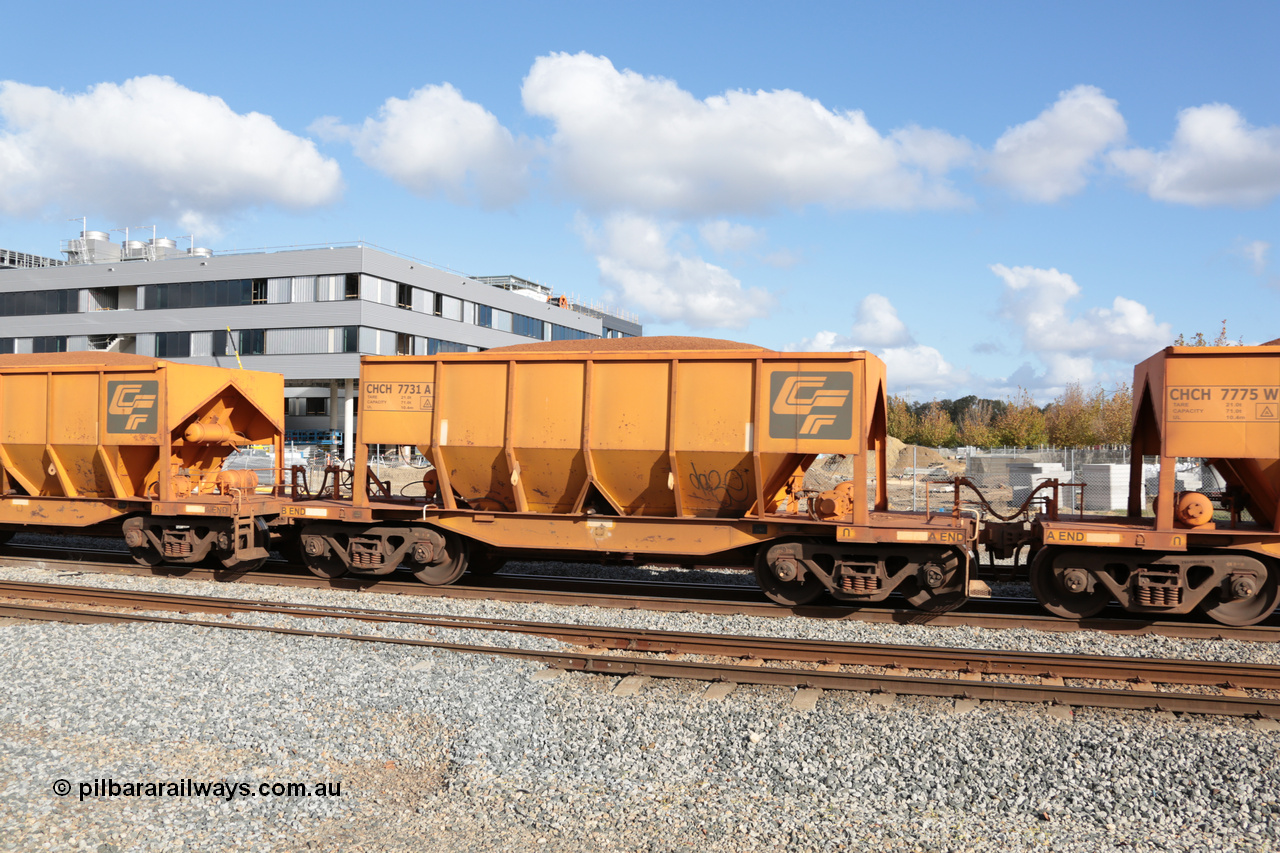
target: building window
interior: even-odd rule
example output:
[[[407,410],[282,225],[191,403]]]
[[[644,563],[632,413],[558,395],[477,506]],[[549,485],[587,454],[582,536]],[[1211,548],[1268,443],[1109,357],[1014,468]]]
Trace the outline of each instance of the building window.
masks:
[[[491,328],[492,324],[493,310],[492,306],[476,304],[475,309],[476,325],[487,328]]]
[[[142,305],[143,309],[168,309],[198,307],[221,307],[254,304],[257,291],[256,280],[218,280],[214,281],[170,283],[144,286]],[[262,301],[266,301],[265,280],[257,280],[262,282]]]
[[[358,327],[354,326],[348,326],[340,328],[341,334],[341,352],[346,353],[355,353],[359,351],[359,342]]]
[[[66,336],[33,337],[33,353],[43,353],[66,352],[66,344],[67,340]]]
[[[27,316],[31,315],[77,313],[79,308],[78,290],[55,290],[51,291],[19,292],[0,294],[0,316]]]
[[[413,288],[407,284],[399,283],[397,286],[397,307],[408,310],[412,310],[412,292]]]
[[[544,322],[540,320],[517,314],[512,314],[512,332],[516,334],[542,340],[544,336]]]
[[[434,316],[443,316],[443,307],[444,299],[442,294],[436,293],[432,294],[433,300],[433,305],[432,312]]]
[[[302,397],[298,398],[291,398],[286,401],[287,406],[286,414],[292,417],[309,416],[322,416],[328,414],[328,405],[329,401],[327,397]]]
[[[15,339],[11,337],[0,338],[0,354],[13,354],[15,351]]]
[[[412,336],[404,333],[396,333],[396,355],[402,356],[407,355],[412,355]]]
[[[345,299],[360,299],[359,274],[352,273],[345,275],[344,294]]]
[[[468,352],[467,345],[450,341],[440,340],[432,338],[427,338],[427,355],[433,355],[444,352]]]
[[[241,355],[261,355],[265,353],[265,330],[261,329],[254,330],[242,330],[240,333],[240,346],[239,351]]]
[[[251,304],[257,305],[260,304],[267,304],[268,300],[268,287],[266,279],[252,279],[252,289]]]
[[[155,334],[155,356],[165,358],[184,358],[190,356],[190,332],[163,332]]]
[[[571,340],[592,339],[598,337],[591,333],[556,324],[551,324],[551,340]]]

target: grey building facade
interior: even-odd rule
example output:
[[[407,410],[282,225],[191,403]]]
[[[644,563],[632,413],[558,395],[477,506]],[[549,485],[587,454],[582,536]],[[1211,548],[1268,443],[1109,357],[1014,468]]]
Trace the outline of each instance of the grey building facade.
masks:
[[[287,429],[301,442],[305,433],[350,431],[360,356],[472,351],[539,340],[637,336],[643,333],[637,319],[595,306],[577,305],[541,286],[513,276],[474,278],[363,244],[286,250],[215,254],[203,249],[179,250],[170,239],[111,243],[104,232],[87,232],[63,245],[66,262],[1,251],[0,288],[0,352],[106,351],[129,352],[177,361],[278,372],[286,378]]]

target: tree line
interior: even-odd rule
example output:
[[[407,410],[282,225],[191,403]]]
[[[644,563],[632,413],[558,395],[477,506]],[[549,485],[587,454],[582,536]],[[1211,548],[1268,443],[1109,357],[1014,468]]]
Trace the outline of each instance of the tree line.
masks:
[[[1108,393],[1100,386],[1087,393],[1079,382],[1068,385],[1061,395],[1044,407],[1036,406],[1029,393],[1021,387],[1010,401],[982,399],[972,395],[957,399],[913,404],[903,398],[891,395],[888,399],[888,434],[908,444],[932,447],[1032,447],[1046,444],[1061,447],[1086,447],[1129,444],[1131,435],[1132,389],[1124,382]],[[1215,339],[1209,340],[1202,331],[1189,338],[1180,334],[1174,342],[1174,346],[1244,346],[1243,338],[1230,338],[1225,318]]]
[[[1047,444],[1062,447],[1084,447],[1127,444],[1130,439],[1132,389],[1123,383],[1109,392],[1099,387],[1087,392],[1080,383],[1072,383],[1054,400],[1044,407],[1037,406],[1029,393],[1022,388],[1008,401],[981,398],[971,395],[959,399],[912,403],[901,397],[891,395],[888,399],[888,434],[908,444],[935,447],[973,446],[978,447],[1027,447]]]

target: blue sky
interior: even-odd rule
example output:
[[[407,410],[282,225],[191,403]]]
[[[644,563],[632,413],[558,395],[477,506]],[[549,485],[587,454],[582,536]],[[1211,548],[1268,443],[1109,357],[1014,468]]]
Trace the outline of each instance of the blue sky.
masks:
[[[363,240],[474,275],[515,274],[638,313],[650,334],[700,334],[784,349],[872,349],[887,360],[892,391],[914,397],[1005,396],[1021,386],[1047,401],[1072,381],[1109,386],[1132,377],[1132,365],[1182,334],[1216,334],[1221,319],[1248,344],[1280,337],[1280,201],[1280,68],[1275,55],[1280,3],[865,4],[664,3],[228,4],[204,8],[61,6],[55,14],[28,6],[8,10],[0,83],[0,247],[52,256],[85,215],[92,229],[145,226],[219,250]]]

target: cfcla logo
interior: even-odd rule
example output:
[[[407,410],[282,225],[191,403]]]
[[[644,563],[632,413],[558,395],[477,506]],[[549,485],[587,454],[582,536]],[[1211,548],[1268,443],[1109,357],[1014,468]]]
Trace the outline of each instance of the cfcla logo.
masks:
[[[852,415],[849,403],[852,396],[852,374],[847,372],[788,374],[779,372],[772,375],[773,401],[770,420],[770,435],[775,438],[836,439],[849,439],[852,434]]]
[[[148,433],[156,431],[158,387],[158,381],[116,381],[108,383],[109,402],[108,404],[107,431],[118,433]]]

